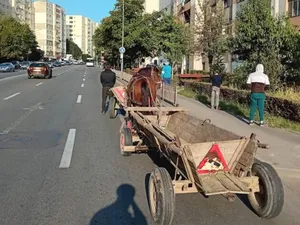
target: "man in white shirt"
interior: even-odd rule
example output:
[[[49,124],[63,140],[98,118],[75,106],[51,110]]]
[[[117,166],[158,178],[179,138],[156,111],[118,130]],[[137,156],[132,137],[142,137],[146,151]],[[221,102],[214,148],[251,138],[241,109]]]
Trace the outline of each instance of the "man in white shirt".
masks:
[[[249,125],[253,125],[254,118],[255,116],[256,108],[258,108],[260,120],[260,126],[264,126],[264,104],[266,96],[265,93],[266,88],[270,85],[269,79],[267,75],[265,74],[264,73],[264,67],[261,63],[256,66],[256,72],[252,73],[248,76],[247,83],[250,90],[251,88],[251,99],[250,110]]]

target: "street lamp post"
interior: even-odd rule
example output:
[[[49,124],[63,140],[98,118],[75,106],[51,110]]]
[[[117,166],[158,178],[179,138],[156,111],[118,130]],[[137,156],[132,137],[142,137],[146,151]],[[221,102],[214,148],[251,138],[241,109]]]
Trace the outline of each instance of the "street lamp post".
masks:
[[[124,47],[124,28],[125,12],[125,0],[123,0],[122,3],[122,47]],[[121,76],[123,81],[123,77],[124,63],[124,58],[122,52],[121,55]]]

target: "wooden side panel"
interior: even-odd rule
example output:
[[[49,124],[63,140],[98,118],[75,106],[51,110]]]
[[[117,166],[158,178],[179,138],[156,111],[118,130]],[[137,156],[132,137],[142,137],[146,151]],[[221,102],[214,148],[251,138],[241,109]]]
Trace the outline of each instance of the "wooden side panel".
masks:
[[[217,142],[221,141],[236,140],[241,138],[241,137],[233,133],[226,130],[220,128],[212,124],[210,124],[209,120],[205,121],[205,122],[199,119],[182,112],[177,112],[172,115],[169,121],[167,128],[172,132],[180,137],[189,143]]]

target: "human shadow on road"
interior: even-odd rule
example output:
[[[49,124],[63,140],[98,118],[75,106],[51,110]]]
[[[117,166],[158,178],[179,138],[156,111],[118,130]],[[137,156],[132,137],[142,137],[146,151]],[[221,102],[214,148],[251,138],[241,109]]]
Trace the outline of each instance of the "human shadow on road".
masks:
[[[135,192],[134,187],[128,184],[123,184],[117,188],[117,200],[113,203],[105,208],[97,212],[90,221],[90,225],[146,225],[148,224],[145,217],[137,205],[134,200]]]

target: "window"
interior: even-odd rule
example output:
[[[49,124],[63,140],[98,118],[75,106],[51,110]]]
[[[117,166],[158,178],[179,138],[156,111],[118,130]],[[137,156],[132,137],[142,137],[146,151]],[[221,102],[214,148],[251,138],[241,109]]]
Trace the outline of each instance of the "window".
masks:
[[[288,10],[289,16],[295,17],[293,16],[300,16],[300,0],[289,0],[288,5]]]

